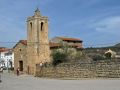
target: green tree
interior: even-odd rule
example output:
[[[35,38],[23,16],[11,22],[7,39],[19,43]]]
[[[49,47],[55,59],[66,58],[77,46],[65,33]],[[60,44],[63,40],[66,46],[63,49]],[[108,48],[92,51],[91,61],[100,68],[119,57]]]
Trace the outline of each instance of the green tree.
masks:
[[[55,66],[68,60],[65,59],[67,59],[67,55],[64,53],[58,50],[54,51],[53,51],[52,57],[53,55],[53,63],[51,63]]]

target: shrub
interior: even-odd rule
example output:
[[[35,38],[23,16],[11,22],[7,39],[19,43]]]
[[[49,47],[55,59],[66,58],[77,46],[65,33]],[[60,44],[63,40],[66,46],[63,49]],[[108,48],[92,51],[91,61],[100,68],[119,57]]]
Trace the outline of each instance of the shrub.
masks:
[[[51,63],[55,66],[61,63],[66,61],[67,55],[65,53],[58,51],[54,51],[52,55],[53,57],[53,63]]]
[[[93,61],[104,60],[106,58],[100,55],[95,55],[92,57]]]
[[[85,56],[86,55],[82,55],[84,54],[80,51],[79,50],[76,54],[75,60],[76,59],[77,60],[82,59],[80,58]]]
[[[109,52],[105,54],[106,58],[111,59],[112,54]]]

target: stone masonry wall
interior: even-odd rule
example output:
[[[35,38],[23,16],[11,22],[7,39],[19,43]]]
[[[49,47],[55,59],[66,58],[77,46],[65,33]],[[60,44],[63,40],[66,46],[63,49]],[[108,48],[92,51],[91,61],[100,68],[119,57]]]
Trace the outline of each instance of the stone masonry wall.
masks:
[[[26,54],[26,46],[20,43],[14,48],[14,68],[15,74],[17,69],[17,68],[21,66],[19,66],[19,61],[23,61],[23,72],[26,72],[27,59]]]
[[[61,64],[55,67],[54,67],[50,65],[45,66],[43,67],[39,67],[38,65],[36,75],[39,77],[56,78],[77,78],[75,79],[80,78],[120,78],[120,62],[118,61],[98,61],[100,62],[84,63],[67,63]]]

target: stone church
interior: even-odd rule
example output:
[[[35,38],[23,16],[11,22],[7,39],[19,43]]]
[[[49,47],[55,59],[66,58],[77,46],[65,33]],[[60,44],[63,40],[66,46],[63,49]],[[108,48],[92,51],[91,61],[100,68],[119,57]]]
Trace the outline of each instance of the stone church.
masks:
[[[36,65],[40,65],[46,63],[50,63],[52,60],[50,56],[50,53],[55,49],[61,48],[61,44],[59,42],[69,43],[70,47],[77,48],[75,49],[79,49],[83,48],[82,45],[82,40],[76,38],[60,37],[56,37],[51,40],[53,41],[49,41],[48,34],[48,18],[41,15],[41,14],[39,10],[40,9],[36,9],[34,15],[32,16],[27,18],[27,40],[21,40],[13,47],[14,51],[14,67],[15,73],[18,67],[20,70],[21,71],[28,74],[32,74],[35,75],[36,71],[37,70]]]
[[[26,69],[23,71],[25,71],[30,74],[35,74],[36,70],[36,65],[42,63],[50,62],[50,50],[49,46],[48,31],[48,19],[47,17],[43,17],[40,12],[39,9],[37,9],[34,14],[34,16],[28,17],[27,20],[27,41],[26,45],[27,43],[27,48],[25,47],[26,50],[23,50],[27,52],[22,52],[21,47],[19,50],[21,53],[26,53],[25,56],[21,56],[21,58],[24,58],[26,57],[26,60],[23,60],[27,63],[25,64],[23,64],[23,63],[22,59],[20,60],[21,59],[17,59],[21,61],[19,61],[15,60],[15,71],[19,66],[20,70],[22,69]],[[17,50],[19,49],[15,47],[14,50],[14,53],[17,52],[16,50]],[[22,67],[24,66],[22,65],[25,65],[24,68],[20,68]],[[16,59],[17,55],[15,57]]]

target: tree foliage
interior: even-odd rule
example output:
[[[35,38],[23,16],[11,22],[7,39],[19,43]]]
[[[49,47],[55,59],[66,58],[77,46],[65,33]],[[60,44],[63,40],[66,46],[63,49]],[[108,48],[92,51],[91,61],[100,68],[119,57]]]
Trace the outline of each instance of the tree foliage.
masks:
[[[79,60],[83,54],[82,53],[81,51],[77,51],[75,48],[71,47],[67,44],[65,43],[61,43],[62,47],[59,49],[57,49],[52,52],[53,64],[55,66],[61,63],[74,60],[78,59]]]
[[[53,57],[53,65],[55,66],[61,63],[66,61],[67,57],[67,54],[58,50],[57,50],[55,51],[54,51],[52,55]]]

